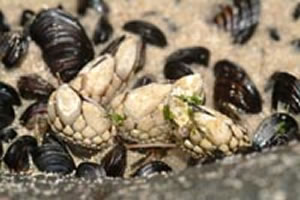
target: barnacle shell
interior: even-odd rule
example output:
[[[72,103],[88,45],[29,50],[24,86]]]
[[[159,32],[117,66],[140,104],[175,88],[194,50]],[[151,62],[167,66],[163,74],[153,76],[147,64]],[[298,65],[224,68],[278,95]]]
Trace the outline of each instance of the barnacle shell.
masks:
[[[82,67],[94,57],[94,51],[92,45],[79,21],[63,10],[55,8],[41,11],[36,17],[31,26],[30,31],[32,39],[41,47],[44,60],[47,64],[54,75],[59,75],[63,81],[68,81],[75,77]]]
[[[64,84],[58,88],[50,97],[48,105],[48,110],[49,122],[51,126],[57,133],[60,136],[67,142],[69,142],[83,146],[92,149],[100,149],[103,145],[107,145],[111,140],[113,135],[110,131],[111,127],[111,123],[104,108],[92,101],[81,99],[77,92],[68,85]]]

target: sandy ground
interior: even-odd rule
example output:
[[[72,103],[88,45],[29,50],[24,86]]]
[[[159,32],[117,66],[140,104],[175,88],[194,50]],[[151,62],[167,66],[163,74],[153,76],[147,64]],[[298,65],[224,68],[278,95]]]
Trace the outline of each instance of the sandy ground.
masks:
[[[244,125],[248,128],[251,134],[262,118],[270,114],[270,109],[269,96],[264,93],[263,89],[269,76],[276,70],[287,71],[299,77],[300,71],[298,65],[300,62],[300,52],[295,50],[290,44],[290,41],[300,37],[300,29],[298,28],[300,21],[294,22],[291,15],[296,4],[300,1],[292,0],[281,1],[281,0],[263,1],[261,13],[260,23],[254,37],[245,45],[232,45],[229,35],[219,30],[214,26],[208,23],[217,7],[217,3],[227,1],[217,0],[212,1],[202,0],[197,1],[191,0],[186,0],[182,1],[178,0],[154,0],[150,1],[140,0],[111,0],[108,1],[111,11],[109,18],[115,29],[114,37],[119,36],[122,31],[121,27],[127,21],[133,19],[143,19],[158,25],[165,33],[167,37],[169,45],[163,49],[152,47],[147,48],[147,59],[145,68],[138,76],[145,74],[153,74],[160,81],[164,81],[162,71],[166,56],[176,49],[183,47],[199,45],[208,48],[211,52],[211,60],[208,68],[194,68],[195,71],[199,71],[203,76],[205,80],[205,90],[207,94],[208,105],[212,105],[212,95],[214,78],[212,72],[212,68],[217,60],[227,58],[243,66],[257,86],[263,97],[264,102],[263,107],[263,112],[257,115],[245,117]],[[54,0],[28,0],[24,1],[16,0],[0,0],[0,7],[7,17],[8,20],[17,30],[19,18],[23,9],[29,8],[37,12],[42,8],[56,7],[60,4],[68,11],[75,15],[75,0],[64,1]],[[32,42],[27,56],[21,66],[15,70],[6,71],[0,63],[0,80],[15,85],[16,81],[20,75],[31,73],[37,73],[50,80],[53,84],[57,84],[55,79],[49,73],[47,67],[41,58],[41,53],[38,47]],[[88,34],[91,38],[93,32],[98,18],[98,14],[91,10],[88,14],[80,19]],[[269,36],[268,30],[271,28],[277,28],[281,37],[279,42],[272,41]],[[104,47],[101,45],[95,48],[97,53]],[[21,113],[25,106],[19,109],[17,113]]]

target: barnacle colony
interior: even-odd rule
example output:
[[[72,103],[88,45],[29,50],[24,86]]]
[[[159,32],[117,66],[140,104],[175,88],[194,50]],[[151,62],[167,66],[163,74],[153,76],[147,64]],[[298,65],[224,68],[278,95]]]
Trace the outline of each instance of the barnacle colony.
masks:
[[[89,63],[79,72],[78,76],[69,83],[61,85],[49,98],[48,109],[49,122],[53,130],[67,142],[79,145],[94,150],[101,150],[115,143],[115,137],[117,136],[125,140],[143,144],[152,145],[177,144],[194,157],[202,157],[212,155],[215,150],[219,150],[227,154],[237,151],[239,148],[249,146],[249,140],[244,128],[234,124],[232,120],[216,111],[211,110],[203,106],[205,98],[202,79],[200,73],[182,77],[172,84],[152,83],[130,90],[126,87],[135,69],[138,54],[136,51],[140,41],[132,37],[127,37],[121,44],[115,56],[106,54],[96,58]],[[194,107],[201,108],[195,110]]]

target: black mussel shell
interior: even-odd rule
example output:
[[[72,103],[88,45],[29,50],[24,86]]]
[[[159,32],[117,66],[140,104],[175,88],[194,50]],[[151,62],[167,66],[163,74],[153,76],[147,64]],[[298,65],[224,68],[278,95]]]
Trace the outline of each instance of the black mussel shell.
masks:
[[[100,178],[102,178],[106,176],[106,173],[103,167],[103,166],[100,165],[96,163],[88,162],[83,162],[85,163],[80,163],[76,170],[76,177],[88,179],[93,180]]]
[[[164,67],[164,71],[163,71],[165,78],[172,80],[176,80],[182,78],[184,76],[190,75],[193,74],[193,71],[191,70],[189,65],[182,62],[167,62]]]
[[[92,8],[96,10],[96,11],[104,14],[108,14],[110,10],[109,7],[104,0],[77,0],[77,13],[80,15],[85,15],[88,8]]]
[[[15,113],[13,107],[9,104],[5,104],[0,102],[0,130],[8,126],[14,121],[15,117]]]
[[[182,48],[177,50],[171,54],[167,57],[167,63],[172,62],[182,62],[186,64],[198,64],[206,66],[208,66],[210,58],[210,52],[207,48],[198,46],[194,46],[196,47],[192,47]]]
[[[96,28],[93,36],[93,40],[96,45],[104,43],[109,40],[112,36],[113,32],[113,28],[111,24],[108,19],[108,16],[104,15],[102,16],[101,16],[96,26]]]
[[[10,145],[4,156],[3,160],[10,170],[17,172],[26,171],[28,170],[30,166],[29,159],[29,154],[35,149],[37,145],[37,141],[34,137],[30,136],[20,136],[22,137],[18,138],[15,142]]]
[[[256,150],[260,150],[267,147],[278,145],[282,145],[287,143],[290,141],[295,139],[300,140],[299,130],[298,129],[298,125],[295,119],[291,116],[287,114],[283,113],[277,113],[268,117],[261,122],[256,130],[254,134],[253,141],[253,148]]]
[[[50,173],[54,173],[63,174],[63,175],[70,174],[74,169],[75,171],[75,164],[73,160],[73,159],[64,146],[64,144],[52,135],[50,134],[45,134],[43,142],[43,144],[35,149],[36,150],[32,153],[33,161],[36,166],[40,171]]]
[[[295,8],[292,14],[292,16],[295,21],[299,19],[300,17],[300,3],[297,3]]]
[[[18,93],[13,87],[6,83],[0,81],[0,103],[1,103],[9,105],[14,105],[19,106],[21,105],[21,101]]]
[[[0,130],[0,141],[4,141],[4,142],[8,143],[14,139],[18,134],[14,128],[8,128]]]
[[[120,44],[125,40],[126,36],[124,35],[123,35],[119,37],[110,42],[100,53],[100,55],[108,54],[115,55],[118,49]]]
[[[274,28],[269,28],[269,33],[270,37],[272,40],[277,42],[280,41],[281,37],[280,39],[280,33],[279,35],[278,29]]]
[[[272,109],[276,110],[280,109],[280,106],[282,106],[290,112],[294,114],[298,114],[300,111],[300,81],[294,76],[293,75],[286,72],[275,72],[269,79],[267,85],[265,89],[265,91],[272,89]]]
[[[7,23],[4,15],[2,11],[0,9],[0,32],[9,32],[10,31],[10,27]]]
[[[249,40],[253,35],[256,29],[259,22],[260,13],[260,9],[261,5],[260,0],[234,0],[232,5],[222,5],[219,13],[217,13],[213,19],[213,22],[226,31],[230,32],[233,38],[233,43],[243,44],[249,41]]]
[[[214,68],[215,79],[214,92],[214,105],[216,109],[229,116],[235,118],[236,111],[241,111],[253,114],[261,112],[262,108],[262,100],[259,92],[254,84],[244,69],[230,61],[226,60],[222,60],[217,62]]]
[[[158,173],[162,173],[164,172],[168,173],[172,171],[172,168],[165,163],[161,161],[153,161],[151,162],[146,164],[140,167],[133,175],[133,177],[147,177],[154,174]]]
[[[153,77],[149,75],[145,75],[143,76],[136,81],[132,88],[133,89],[135,89],[149,84],[155,82],[155,81],[154,77]]]
[[[167,40],[165,34],[155,25],[151,23],[145,21],[139,20],[131,20],[133,21],[128,21],[128,22],[124,24],[123,29],[126,31],[139,35],[145,42],[159,47],[163,47],[167,46]]]
[[[17,86],[21,96],[26,99],[40,99],[38,100],[48,99],[48,98],[53,91],[55,90],[54,86],[44,79],[38,75],[36,74],[31,74],[29,75],[21,76],[18,81],[17,84]]]
[[[107,153],[102,160],[101,163],[106,172],[106,175],[110,177],[123,177],[125,170],[127,162],[127,152],[125,146],[121,144],[117,144],[114,148]]]
[[[45,101],[40,101],[38,102],[32,103],[32,104],[28,106],[22,114],[19,120],[21,125],[25,126],[27,129],[31,130],[35,128],[37,126],[44,131],[48,131],[47,130],[49,127],[47,119],[48,114],[47,107],[47,102]]]
[[[290,42],[291,46],[295,49],[293,50],[296,50],[297,54],[300,50],[300,39],[298,38],[294,39]]]
[[[18,66],[21,62],[26,54],[28,50],[29,45],[29,41],[27,33],[19,31],[16,31],[12,32],[7,32],[0,34],[0,57],[2,61],[2,62],[6,68],[10,68]]]
[[[54,76],[59,76],[66,83],[76,76],[79,71],[83,68],[85,64],[94,58],[94,52],[92,44],[87,35],[84,29],[77,19],[72,16],[68,13],[58,8],[42,10],[36,17],[30,27],[30,33],[33,40],[39,45],[42,50],[42,54],[45,61],[49,67]]]
[[[35,16],[35,12],[29,9],[26,9],[22,12],[20,20],[20,25],[23,26],[29,25],[31,23]]]

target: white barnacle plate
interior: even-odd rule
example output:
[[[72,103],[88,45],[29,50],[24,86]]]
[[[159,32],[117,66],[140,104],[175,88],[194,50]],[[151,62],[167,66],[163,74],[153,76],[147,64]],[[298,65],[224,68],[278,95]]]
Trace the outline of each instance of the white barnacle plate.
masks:
[[[113,135],[111,131],[111,122],[107,115],[106,110],[99,105],[92,101],[81,98],[76,91],[66,84],[61,85],[50,97],[48,105],[48,111],[49,121],[52,128],[57,134],[67,142],[77,144],[87,148],[96,149],[100,149],[111,142]]]

